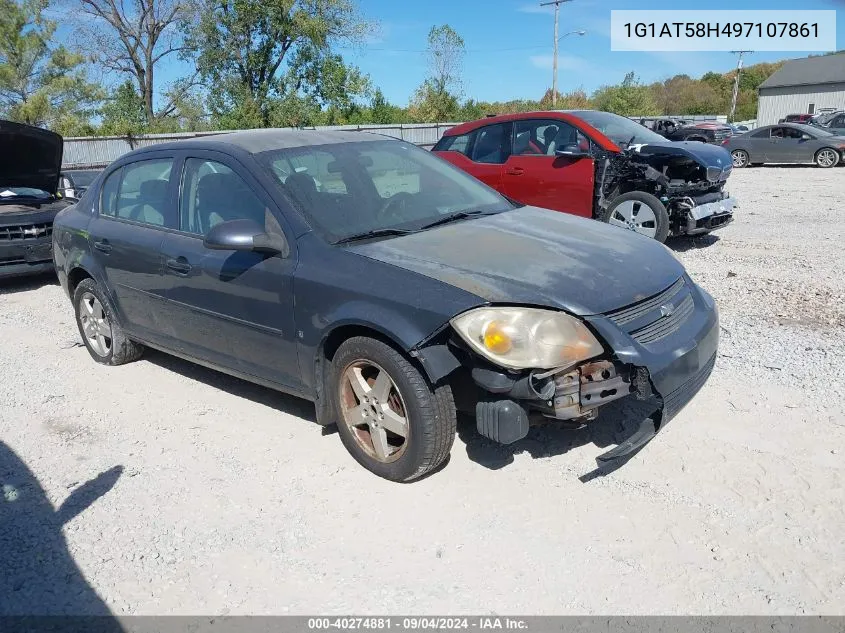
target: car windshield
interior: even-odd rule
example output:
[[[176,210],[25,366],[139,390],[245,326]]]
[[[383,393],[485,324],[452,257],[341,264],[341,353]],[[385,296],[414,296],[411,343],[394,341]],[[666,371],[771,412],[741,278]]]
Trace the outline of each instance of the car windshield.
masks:
[[[333,243],[357,237],[378,237],[422,230],[435,223],[439,224],[472,216],[496,213],[513,209],[514,205],[493,190],[429,152],[401,141],[382,140],[310,146],[265,152],[259,157],[288,196],[294,201],[314,229],[326,239]]]
[[[628,118],[607,112],[595,111],[578,111],[573,113],[593,127],[597,129],[619,146],[648,143],[666,143],[665,138]]]
[[[71,177],[75,187],[89,187],[96,178],[100,172],[98,171],[71,171],[66,174]]]
[[[42,190],[36,188],[22,187],[0,187],[0,203],[4,200],[10,200],[20,198],[26,198],[47,199],[51,197],[51,194]]]

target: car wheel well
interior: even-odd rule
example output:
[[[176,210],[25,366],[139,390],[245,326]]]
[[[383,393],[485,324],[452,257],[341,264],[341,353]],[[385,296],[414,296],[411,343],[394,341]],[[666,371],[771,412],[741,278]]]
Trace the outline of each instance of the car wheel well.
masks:
[[[365,325],[355,324],[341,326],[331,331],[321,344],[315,359],[315,386],[317,422],[324,426],[333,424],[337,421],[332,398],[328,396],[327,390],[331,375],[331,362],[340,346],[347,340],[354,337],[367,337],[383,342],[403,354],[407,356],[405,352],[397,342],[377,329]],[[417,359],[408,356],[409,361],[414,365],[418,365]]]
[[[70,296],[72,297],[77,287],[84,279],[93,278],[85,269],[78,267],[71,270],[68,274],[68,287]]]

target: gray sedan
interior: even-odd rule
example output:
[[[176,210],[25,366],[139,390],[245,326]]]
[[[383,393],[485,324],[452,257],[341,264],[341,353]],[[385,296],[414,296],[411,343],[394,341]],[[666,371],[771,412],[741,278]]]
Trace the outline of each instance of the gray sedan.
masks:
[[[775,125],[762,127],[741,135],[732,137],[722,144],[730,151],[734,167],[741,168],[751,164],[774,163],[814,163],[821,167],[834,167],[842,160],[845,149],[845,137],[834,135],[820,128],[799,124],[782,123]]]

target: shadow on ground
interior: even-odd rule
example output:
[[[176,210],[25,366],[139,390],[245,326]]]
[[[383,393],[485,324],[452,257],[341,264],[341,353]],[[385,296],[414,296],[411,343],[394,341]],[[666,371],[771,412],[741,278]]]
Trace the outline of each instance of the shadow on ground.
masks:
[[[277,410],[316,423],[315,409],[312,402],[246,381],[155,350],[147,349],[144,354],[143,359],[166,370],[175,372],[185,377],[224,391],[234,396],[267,406]]]
[[[0,279],[0,295],[11,294],[35,290],[47,286],[57,286],[59,283],[55,273],[46,273],[37,275]]]
[[[122,474],[123,466],[115,466],[76,488],[58,509],[54,509],[37,479],[22,460],[4,443],[0,442],[0,553],[0,616],[52,616],[69,615],[110,616],[111,612],[86,580],[70,553],[61,528],[110,491]],[[111,623],[102,630],[121,631],[115,619],[98,619],[101,625]]]
[[[712,234],[707,234],[698,236],[684,236],[669,238],[666,242],[666,246],[677,252],[685,252],[698,249],[710,247],[720,241],[720,236]]]
[[[458,424],[458,435],[465,444],[469,459],[491,470],[503,469],[513,463],[516,455],[527,453],[534,459],[554,458],[563,455],[572,450],[591,444],[603,449],[608,449],[625,441],[635,434],[643,420],[655,411],[656,405],[652,402],[641,402],[631,398],[611,403],[603,407],[598,418],[584,427],[576,430],[566,428],[564,424],[553,421],[537,426],[532,426],[527,437],[513,444],[505,446],[491,441],[476,433],[475,418],[470,416],[460,416]],[[585,483],[598,477],[605,476],[624,466],[635,454],[596,469],[579,478]]]

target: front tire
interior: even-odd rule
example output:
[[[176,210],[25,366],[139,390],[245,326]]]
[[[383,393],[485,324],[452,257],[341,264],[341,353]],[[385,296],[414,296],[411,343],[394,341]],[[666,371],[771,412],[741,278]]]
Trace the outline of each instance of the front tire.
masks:
[[[439,466],[448,456],[455,438],[456,413],[452,392],[448,384],[433,386],[402,354],[381,341],[366,337],[354,337],[344,342],[338,349],[332,361],[331,389],[338,414],[338,429],[343,444],[357,462],[375,474],[391,481],[406,482],[418,479]]]
[[[731,151],[732,164],[734,168],[743,168],[747,167],[750,163],[750,158],[747,152],[743,150],[738,150]]]
[[[78,328],[86,348],[93,359],[99,363],[113,366],[120,365],[139,359],[143,352],[143,347],[126,337],[116,318],[111,303],[93,279],[88,278],[81,281],[74,291],[73,300]]]
[[[831,148],[823,148],[816,153],[814,160],[817,165],[822,168],[831,168],[836,166],[840,161],[840,156],[838,152]]]
[[[666,208],[658,198],[646,192],[636,191],[623,194],[613,199],[607,208],[600,214],[599,219],[609,224],[634,231],[663,243],[667,238],[669,231],[669,217]]]

